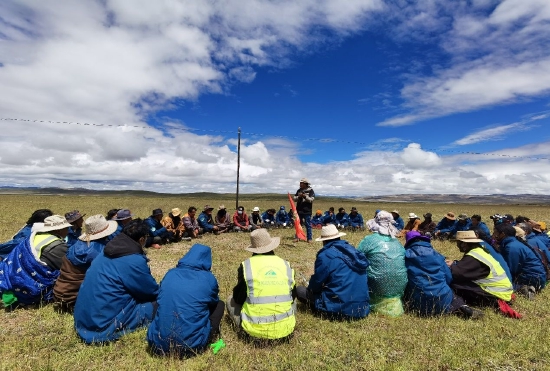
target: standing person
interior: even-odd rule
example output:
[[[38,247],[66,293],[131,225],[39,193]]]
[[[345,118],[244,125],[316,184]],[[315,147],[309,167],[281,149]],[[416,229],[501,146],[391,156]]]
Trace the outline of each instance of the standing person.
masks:
[[[159,307],[147,332],[147,341],[155,353],[165,355],[170,353],[180,356],[188,356],[205,350],[208,344],[219,334],[220,326],[224,311],[225,303],[219,300],[219,289],[217,280],[211,271],[212,263],[212,253],[210,247],[196,243],[179,261],[176,267],[169,270],[161,281],[157,302]]]
[[[124,227],[123,232],[107,243],[102,254],[98,255],[87,271],[77,296],[74,312],[74,320],[76,332],[86,344],[110,342],[117,339],[124,334],[149,324],[152,319],[157,306],[156,300],[159,288],[157,283],[151,274],[144,251],[147,236],[150,232],[148,225],[137,218]]]
[[[307,288],[303,286],[297,287],[298,300],[310,306],[312,310],[322,313],[337,319],[356,319],[366,317],[369,313],[369,294],[367,273],[368,261],[364,254],[355,249],[351,244],[339,238],[347,234],[338,231],[336,225],[331,224],[322,227],[321,236],[315,240],[324,244],[317,254],[315,264],[315,272],[311,277]]]
[[[238,283],[233,289],[233,295],[227,299],[227,310],[236,328],[244,330],[247,334],[255,338],[268,339],[279,339],[287,337],[294,331],[295,323],[295,312],[296,306],[294,302],[296,295],[294,275],[294,271],[288,262],[275,255],[273,250],[280,244],[280,238],[270,236],[267,230],[262,228],[254,231],[250,234],[251,245],[245,249],[253,254],[252,257],[242,262],[238,269]]]
[[[312,206],[315,196],[314,190],[311,187],[309,182],[307,178],[302,178],[299,184],[299,188],[295,194],[294,199],[297,203],[296,207],[297,213],[298,211],[299,222],[304,224],[306,228],[307,240],[308,243],[312,243],[312,229],[311,224]]]

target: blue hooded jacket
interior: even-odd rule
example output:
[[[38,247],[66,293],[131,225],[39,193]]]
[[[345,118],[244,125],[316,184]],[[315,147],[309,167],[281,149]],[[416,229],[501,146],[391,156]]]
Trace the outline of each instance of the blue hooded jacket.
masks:
[[[81,229],[76,231],[75,232],[74,227],[70,226],[69,229],[66,239],[67,246],[70,247],[79,241],[79,239],[78,239],[81,234],[82,230]]]
[[[204,349],[208,344],[211,328],[209,317],[219,301],[218,292],[218,282],[210,270],[212,265],[212,256],[211,249],[207,246],[195,243],[184,257],[180,259],[176,267],[169,270],[160,284],[160,289],[158,297],[158,310],[148,330],[147,337],[148,343],[157,353],[164,354],[172,351],[181,354],[189,354]]]
[[[435,251],[429,242],[418,239],[414,239],[410,243],[406,244],[405,259],[405,264],[407,268],[408,281],[405,292],[405,296],[408,301],[408,307],[423,316],[437,315],[447,313],[453,298],[453,292],[449,285],[451,284],[452,278],[451,272],[445,262],[445,258],[439,253]]]
[[[212,215],[208,215],[206,212],[202,212],[197,219],[197,221],[200,227],[203,228],[204,232],[212,232],[214,227]]]
[[[399,216],[396,220],[395,218],[395,224],[394,224],[396,228],[400,231],[404,229],[405,224],[403,219]]]
[[[159,237],[164,238],[168,236],[168,232],[166,228],[162,226],[163,225],[152,216],[149,217],[144,220],[145,224],[146,223],[150,230],[150,235],[154,237]]]
[[[369,264],[368,259],[345,240],[334,240],[327,243],[317,254],[315,265],[315,273],[311,276],[308,289],[313,293],[315,309],[337,316],[357,318],[362,318],[368,315],[370,311],[368,281],[366,270]]]
[[[21,242],[30,237],[32,228],[32,225],[25,225],[22,229],[15,234],[11,240],[0,244],[0,262],[4,258]]]
[[[336,222],[336,218],[334,213],[331,215],[328,210],[324,214],[323,219],[323,223],[324,225],[333,224],[337,224]]]
[[[500,244],[500,250],[510,269],[512,277],[511,282],[515,285],[525,285],[534,286],[537,288],[544,288],[546,283],[546,272],[540,257],[537,256],[535,252],[514,237],[510,236],[504,238]]]
[[[99,254],[93,261],[87,272],[79,291],[74,310],[75,329],[85,343],[100,343],[115,340],[124,334],[146,325],[152,320],[153,308],[152,302],[156,300],[158,292],[158,285],[152,275],[142,248],[138,243],[122,232],[105,246],[103,254]]]
[[[349,225],[349,226],[354,227],[364,227],[364,221],[362,215],[359,213],[354,213],[356,214],[351,213],[348,215]]]
[[[483,233],[486,237],[487,238],[491,238],[491,233],[487,225],[483,222],[479,222],[477,226],[473,226],[471,223],[469,229],[474,231]]]
[[[284,223],[288,223],[290,218],[289,218],[288,214],[284,209],[280,209],[275,215],[275,219],[276,223],[280,224]]]
[[[89,245],[84,241],[79,240],[71,246],[69,248],[66,255],[68,260],[76,267],[87,268],[91,265],[91,263],[98,255],[103,253],[104,248],[107,243],[107,237],[105,237],[100,239],[91,241]]]
[[[455,220],[451,220],[445,217],[436,225],[436,227],[435,232],[439,231],[441,233],[452,233],[454,230],[456,222]]]
[[[340,224],[341,226],[345,227],[349,226],[349,217],[347,213],[342,213],[344,214],[338,213],[336,214],[335,215],[335,223],[336,225]]]
[[[451,232],[452,235],[456,234],[457,231],[466,231],[470,230],[471,224],[471,219],[469,218],[464,221],[458,220],[455,222]]]
[[[547,246],[543,243],[541,239],[539,239],[535,233],[531,232],[530,234],[525,236],[526,239],[528,244],[539,249],[544,252],[549,262],[550,262],[550,251]]]
[[[321,225],[323,224],[324,216],[322,215],[314,215],[311,219],[311,224],[314,225]]]

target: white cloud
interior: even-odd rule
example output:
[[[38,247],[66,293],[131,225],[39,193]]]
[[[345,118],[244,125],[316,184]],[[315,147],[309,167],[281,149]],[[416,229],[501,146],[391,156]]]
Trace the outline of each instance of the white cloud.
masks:
[[[481,142],[490,141],[501,140],[505,137],[519,131],[524,131],[532,129],[535,126],[529,125],[522,122],[505,125],[483,129],[468,135],[452,143],[455,145],[467,145]]]
[[[430,152],[422,150],[420,144],[414,143],[410,143],[403,151],[401,158],[404,164],[413,169],[426,168],[434,168],[440,165],[442,161],[436,153]]]

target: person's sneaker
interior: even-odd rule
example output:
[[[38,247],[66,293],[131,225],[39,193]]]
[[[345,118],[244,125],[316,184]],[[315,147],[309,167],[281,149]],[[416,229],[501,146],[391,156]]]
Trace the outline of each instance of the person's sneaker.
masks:
[[[459,309],[462,314],[467,318],[474,320],[482,318],[484,316],[484,312],[480,310],[467,306],[469,305],[464,305],[459,308]]]
[[[516,291],[519,295],[520,294],[525,297],[529,300],[534,300],[536,293],[536,289],[532,286],[522,285],[524,286],[520,286]]]

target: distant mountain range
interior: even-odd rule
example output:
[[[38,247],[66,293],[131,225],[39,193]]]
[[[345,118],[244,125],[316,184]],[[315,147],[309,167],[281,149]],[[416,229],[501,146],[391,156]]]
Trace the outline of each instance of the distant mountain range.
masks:
[[[497,194],[487,195],[434,194],[402,194],[400,195],[366,196],[357,197],[351,196],[327,196],[317,195],[324,200],[344,200],[349,199],[366,202],[387,203],[429,203],[452,204],[456,203],[463,204],[498,204],[543,205],[550,204],[550,195],[534,195],[530,194],[510,195]],[[236,194],[223,194],[206,192],[178,194],[166,194],[147,191],[135,190],[121,190],[117,191],[107,190],[93,190],[82,188],[45,188],[33,187],[29,188],[9,187],[0,187],[0,195],[14,194],[55,195],[110,195],[154,197],[176,197],[220,199],[226,199],[228,196],[232,198]],[[278,198],[286,195],[270,193],[263,193],[261,194],[242,194],[238,196],[244,200],[252,200],[270,198]]]

